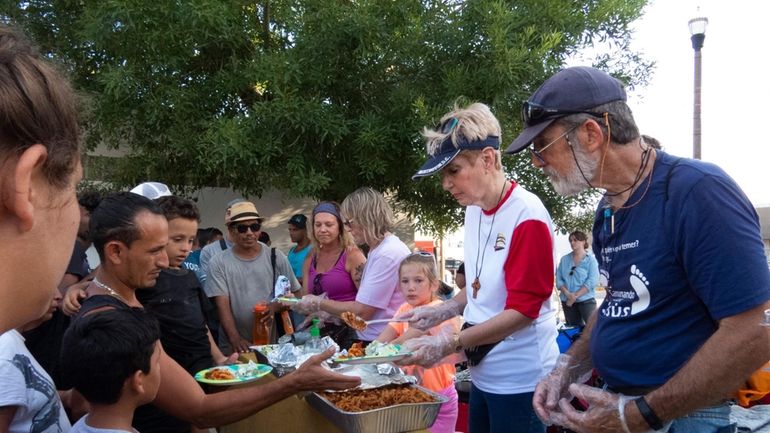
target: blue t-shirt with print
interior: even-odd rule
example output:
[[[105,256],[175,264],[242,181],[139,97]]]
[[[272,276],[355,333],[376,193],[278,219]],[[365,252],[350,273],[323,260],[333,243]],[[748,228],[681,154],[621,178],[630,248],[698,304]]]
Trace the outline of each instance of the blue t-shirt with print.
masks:
[[[640,387],[661,385],[673,376],[715,331],[719,320],[758,306],[770,298],[770,274],[764,252],[757,215],[751,203],[731,178],[718,167],[696,160],[676,158],[658,150],[650,184],[644,178],[628,202],[629,208],[616,210],[613,218],[605,215],[603,202],[599,204],[593,229],[594,251],[600,267],[600,284],[606,284],[607,296],[598,310],[597,321],[590,339],[590,349],[594,366],[610,386],[619,387],[629,386]]]

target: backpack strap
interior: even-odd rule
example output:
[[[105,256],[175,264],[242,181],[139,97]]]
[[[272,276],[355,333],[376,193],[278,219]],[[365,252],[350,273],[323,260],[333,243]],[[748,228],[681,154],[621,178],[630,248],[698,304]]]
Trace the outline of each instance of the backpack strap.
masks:
[[[219,241],[220,247],[222,251],[226,250],[228,248],[225,240],[224,239],[220,239]]]
[[[275,294],[275,285],[277,277],[275,268],[276,264],[276,253],[275,246],[271,248],[270,258],[273,277],[273,282],[272,295],[274,298]]]

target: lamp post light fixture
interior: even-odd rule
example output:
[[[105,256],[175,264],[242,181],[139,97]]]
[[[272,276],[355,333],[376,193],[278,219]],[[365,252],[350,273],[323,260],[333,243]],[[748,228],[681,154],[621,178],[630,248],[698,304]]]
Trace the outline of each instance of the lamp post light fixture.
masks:
[[[705,38],[705,33],[708,22],[707,17],[699,17],[689,20],[688,24],[691,36],[691,40],[694,51],[694,103],[693,126],[693,158],[697,159],[701,159],[701,61],[701,51]]]

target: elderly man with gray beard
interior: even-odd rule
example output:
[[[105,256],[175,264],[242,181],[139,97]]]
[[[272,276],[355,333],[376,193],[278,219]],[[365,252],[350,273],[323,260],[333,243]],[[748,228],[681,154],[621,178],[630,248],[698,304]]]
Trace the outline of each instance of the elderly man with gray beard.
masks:
[[[670,155],[649,145],[640,135],[632,115],[621,83],[600,70],[577,66],[560,71],[545,82],[523,105],[524,130],[506,150],[512,154],[528,148],[534,165],[544,171],[559,194],[570,195],[592,187],[605,190],[597,210],[593,229],[594,251],[600,267],[600,284],[607,286],[607,298],[590,319],[582,338],[558,361],[555,369],[539,383],[534,396],[535,410],[545,422],[564,426],[579,432],[640,432],[650,430],[676,432],[713,432],[732,431],[727,400],[770,356],[770,331],[761,325],[764,310],[770,307],[770,277],[763,248],[757,214],[743,192],[727,174],[715,165]],[[603,391],[580,384],[580,378],[595,368],[608,385]],[[581,413],[568,404],[573,395],[589,403],[589,409]]]

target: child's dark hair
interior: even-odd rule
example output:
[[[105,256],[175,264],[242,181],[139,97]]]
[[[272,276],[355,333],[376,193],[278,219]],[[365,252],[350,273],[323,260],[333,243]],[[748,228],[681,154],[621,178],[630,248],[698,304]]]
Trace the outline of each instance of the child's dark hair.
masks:
[[[271,240],[270,236],[267,232],[263,231],[260,233],[259,240],[261,242],[267,244],[269,244]]]
[[[140,370],[145,373],[149,373],[151,366],[151,358],[160,335],[158,323],[155,318],[141,309],[116,308],[91,313],[74,320],[64,335],[62,342],[61,359],[62,374],[91,404],[114,404],[119,400],[125,380]]]
[[[171,195],[173,196],[164,196],[156,199],[155,201],[162,211],[168,221],[178,218],[193,220],[200,222],[200,213],[196,205],[193,201],[180,197]]]
[[[202,247],[211,243],[215,236],[223,236],[222,231],[217,228],[213,227],[209,227],[202,229],[198,229],[197,234],[200,247]]]
[[[102,199],[102,195],[97,191],[91,190],[79,192],[77,196],[79,205],[84,207],[89,213],[94,211],[98,206]]]

